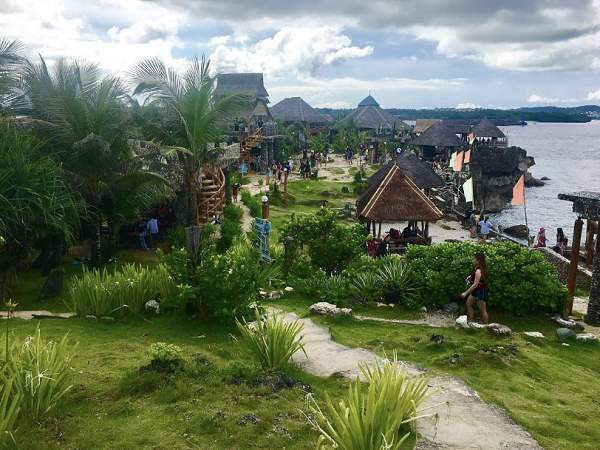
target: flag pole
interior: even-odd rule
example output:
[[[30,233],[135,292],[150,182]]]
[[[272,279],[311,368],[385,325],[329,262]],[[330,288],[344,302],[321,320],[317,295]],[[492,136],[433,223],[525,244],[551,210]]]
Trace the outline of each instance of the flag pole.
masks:
[[[524,209],[525,221],[527,233],[527,242],[529,248],[531,246],[530,239],[529,229],[527,216],[526,203],[526,198],[524,188],[523,189],[523,201]]]

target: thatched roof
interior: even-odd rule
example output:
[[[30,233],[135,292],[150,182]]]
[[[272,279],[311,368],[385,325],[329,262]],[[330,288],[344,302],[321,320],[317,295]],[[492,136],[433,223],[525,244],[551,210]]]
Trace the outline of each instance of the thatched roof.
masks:
[[[418,134],[424,132],[430,127],[434,124],[440,121],[440,119],[417,119],[414,127],[413,132]]]
[[[458,134],[467,134],[470,132],[473,122],[472,120],[468,119],[442,119],[442,123],[448,127],[453,133]]]
[[[299,97],[293,97],[284,99],[270,108],[271,113],[274,118],[280,118],[285,122],[296,122],[294,121],[307,122],[313,124],[325,125],[330,123],[330,120],[320,114],[306,102]]]
[[[365,106],[360,106],[352,111],[350,114],[338,122],[335,127],[342,127],[352,118],[355,120],[360,128],[376,130],[377,132],[382,124],[390,130],[400,130],[406,127],[405,125],[398,117],[394,116],[380,107],[372,105]]]
[[[471,132],[477,137],[488,138],[504,138],[506,137],[502,131],[490,120],[486,118],[484,118],[472,128]]]
[[[392,168],[395,163],[411,180],[420,189],[426,189],[430,188],[441,187],[445,185],[444,180],[437,174],[414,153],[406,151],[396,158],[395,162],[390,163],[382,167],[381,169],[366,180],[367,184],[375,184],[382,180]]]
[[[380,105],[370,94],[358,104],[359,107],[364,106],[374,106],[379,107]]]
[[[452,132],[453,131],[441,122],[437,122],[430,127],[410,143],[421,146],[452,147],[460,147],[466,144]]]
[[[397,166],[393,165],[386,176],[379,182],[371,186],[356,202],[358,214],[368,219],[385,222],[394,222],[414,220],[419,221],[435,221],[442,218],[443,214]]]
[[[215,92],[215,96],[226,96],[241,93],[250,93],[255,99],[259,98],[268,103],[268,93],[264,86],[263,73],[233,73],[231,74],[219,74],[217,78],[217,86]]]

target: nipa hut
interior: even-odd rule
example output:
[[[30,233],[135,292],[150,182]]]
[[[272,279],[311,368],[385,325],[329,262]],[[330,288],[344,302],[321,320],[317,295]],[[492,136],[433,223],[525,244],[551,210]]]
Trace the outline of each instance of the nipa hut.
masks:
[[[375,235],[375,223],[379,223],[378,236],[381,236],[381,227],[383,222],[402,222],[406,221],[416,223],[421,222],[421,236],[413,243],[430,243],[428,222],[440,220],[443,216],[442,212],[432,203],[418,187],[397,165],[393,165],[384,178],[370,187],[356,202],[358,215],[367,219],[368,229],[373,223],[373,235]]]
[[[347,124],[352,117],[361,129],[372,130],[377,134],[382,135],[394,135],[408,126],[398,118],[380,107],[379,103],[370,95],[359,103],[358,107],[335,125],[335,128],[340,128]]]
[[[413,133],[419,135],[424,132],[433,125],[438,122],[440,122],[440,119],[417,119],[415,125],[413,129]]]
[[[251,96],[251,104],[253,105],[251,109],[240,114],[244,121],[252,121],[256,123],[260,120],[264,121],[273,120],[271,113],[268,106],[269,101],[268,99],[269,95],[264,85],[263,73],[234,73],[232,74],[219,74],[217,78],[217,86],[215,90],[215,96],[222,97],[241,93],[245,93]]]
[[[422,158],[432,160],[437,157],[441,159],[447,159],[450,153],[455,149],[459,147],[463,147],[466,143],[462,140],[449,128],[441,122],[437,122],[430,127],[411,142],[413,144],[419,146],[419,156]]]
[[[508,144],[505,134],[490,120],[485,118],[471,128],[471,133],[478,143],[488,145],[494,147],[506,147]]]
[[[331,121],[319,113],[311,106],[300,97],[293,97],[289,98],[285,98],[270,108],[271,113],[274,118],[283,120],[284,123],[288,124],[298,121],[303,123],[308,126],[315,126],[319,127],[329,125]]]

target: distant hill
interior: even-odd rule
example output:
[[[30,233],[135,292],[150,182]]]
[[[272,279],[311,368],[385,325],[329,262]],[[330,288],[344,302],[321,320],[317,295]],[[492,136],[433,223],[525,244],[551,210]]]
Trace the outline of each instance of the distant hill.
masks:
[[[387,108],[388,112],[404,120],[427,119],[469,119],[476,120],[486,118],[493,120],[502,120],[508,123],[518,123],[522,121],[553,122],[573,122],[577,123],[588,122],[594,119],[600,119],[600,106],[594,105],[584,105],[586,106],[568,107],[543,106],[535,107],[525,107],[507,110],[495,109],[463,109],[447,108],[425,109],[411,109]],[[315,108],[322,114],[329,114],[333,119],[338,120],[346,116],[353,109]]]

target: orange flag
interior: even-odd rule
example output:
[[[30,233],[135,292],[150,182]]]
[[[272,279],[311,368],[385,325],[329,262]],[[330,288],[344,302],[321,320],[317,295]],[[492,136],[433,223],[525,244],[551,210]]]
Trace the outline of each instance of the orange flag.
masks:
[[[469,164],[470,162],[471,150],[469,150],[465,152],[464,160],[464,164]]]
[[[453,163],[453,171],[458,172],[460,172],[462,168],[462,152],[459,152],[456,156]]]
[[[525,203],[524,186],[524,173],[513,188],[513,197],[511,203],[511,205],[518,205],[523,204]]]

